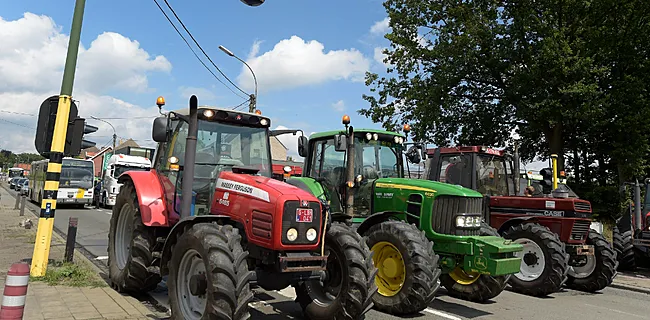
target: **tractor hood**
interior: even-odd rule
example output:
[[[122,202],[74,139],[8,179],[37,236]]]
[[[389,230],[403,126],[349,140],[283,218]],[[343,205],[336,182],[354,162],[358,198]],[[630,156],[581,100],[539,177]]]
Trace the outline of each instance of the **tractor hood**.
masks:
[[[268,202],[272,199],[276,199],[283,195],[291,194],[296,196],[301,200],[314,201],[318,201],[312,194],[289,184],[270,178],[262,176],[255,176],[247,174],[236,173],[225,171],[220,173],[219,179],[217,181],[217,189],[222,189],[246,195],[249,197],[260,199]]]
[[[390,188],[406,190],[411,190],[436,193],[438,195],[447,195],[469,197],[475,197],[479,198],[484,196],[483,195],[471,189],[456,185],[433,181],[417,179],[399,178],[380,178],[375,181],[375,186],[379,188]]]

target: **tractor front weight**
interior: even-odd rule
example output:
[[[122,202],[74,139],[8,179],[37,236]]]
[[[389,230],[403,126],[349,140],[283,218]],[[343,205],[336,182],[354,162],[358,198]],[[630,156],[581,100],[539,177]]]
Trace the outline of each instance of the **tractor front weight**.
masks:
[[[459,265],[466,271],[494,276],[512,274],[518,272],[520,267],[521,259],[515,256],[514,253],[521,251],[523,246],[496,236],[482,236],[478,237],[468,236],[459,241],[435,241],[434,251],[440,255],[440,265],[444,273],[450,272]],[[458,237],[449,237],[458,239]]]

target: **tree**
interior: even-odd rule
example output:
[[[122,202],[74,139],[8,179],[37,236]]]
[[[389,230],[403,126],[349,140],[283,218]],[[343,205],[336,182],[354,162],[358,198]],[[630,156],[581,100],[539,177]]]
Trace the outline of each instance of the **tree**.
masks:
[[[369,73],[365,78],[372,94],[363,96],[371,105],[359,112],[393,129],[399,121],[414,121],[415,138],[441,145],[458,144],[487,144],[502,146],[509,142],[513,131],[517,131],[523,140],[521,151],[524,161],[554,153],[560,155],[560,169],[564,168],[564,155],[568,148],[575,153],[585,152],[587,147],[598,147],[599,151],[612,147],[613,142],[626,137],[620,132],[629,125],[630,110],[648,110],[638,102],[616,100],[611,88],[621,51],[630,49],[630,62],[644,59],[647,66],[647,44],[640,44],[648,35],[636,35],[638,40],[628,41],[617,21],[623,18],[638,33],[647,26],[642,17],[648,4],[640,0],[616,1],[499,1],[477,0],[460,1],[446,0],[431,1],[387,0],[384,4],[393,30],[385,36],[392,44],[386,52],[389,78]],[[639,143],[636,151],[628,152],[630,148],[617,148],[610,154],[606,152],[596,156],[606,162],[615,157],[625,163],[631,158],[639,168],[640,154],[645,156],[644,143]],[[636,96],[648,85],[635,82]],[[582,144],[585,140],[607,142]],[[621,98],[631,96],[621,91]],[[611,16],[614,8],[619,15]]]

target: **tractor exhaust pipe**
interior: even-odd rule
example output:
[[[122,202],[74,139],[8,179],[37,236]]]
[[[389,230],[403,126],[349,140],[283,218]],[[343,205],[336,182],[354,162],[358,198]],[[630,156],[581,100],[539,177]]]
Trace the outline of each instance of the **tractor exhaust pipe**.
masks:
[[[520,165],[519,150],[519,146],[518,141],[515,141],[514,146],[513,165],[513,169],[514,173],[513,172],[514,186],[515,196],[519,195],[520,191]]]
[[[637,231],[642,229],[641,202],[640,200],[641,196],[641,191],[640,193],[641,186],[638,180],[639,179],[635,179],[634,188],[634,228],[633,232],[636,233]]]
[[[197,139],[198,131],[198,98],[193,94],[190,99],[189,112],[189,119],[188,134],[186,140],[186,148],[185,152],[181,195],[182,197],[180,217],[181,219],[189,217],[191,215],[193,186],[193,181],[195,165]]]
[[[353,206],[354,202],[353,188],[348,184],[351,182],[356,184],[354,173],[354,169],[355,165],[354,160],[355,160],[354,139],[354,130],[352,126],[349,126],[347,137],[347,155],[346,178],[346,204],[345,213],[351,218],[354,214]]]

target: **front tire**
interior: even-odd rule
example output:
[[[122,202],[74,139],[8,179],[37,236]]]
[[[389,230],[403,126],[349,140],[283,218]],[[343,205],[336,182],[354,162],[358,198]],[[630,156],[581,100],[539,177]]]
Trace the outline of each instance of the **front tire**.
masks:
[[[370,228],[365,234],[366,242],[373,252],[373,263],[379,270],[375,279],[379,292],[372,298],[377,309],[393,315],[402,315],[418,313],[428,307],[433,300],[440,285],[439,280],[441,271],[438,267],[439,257],[433,252],[433,243],[414,225],[399,221],[386,221]]]
[[[247,261],[248,253],[242,249],[240,231],[229,225],[222,226],[212,223],[199,223],[190,227],[180,236],[172,248],[172,254],[169,264],[169,297],[172,313],[172,319],[185,320],[200,319],[245,320],[250,318],[248,303],[252,300],[253,294],[250,288],[250,280],[253,276],[253,272],[248,269]]]
[[[604,237],[595,230],[591,229],[588,234],[586,245],[594,245],[594,256],[588,256],[586,265],[580,268],[574,267],[570,267],[568,275],[567,287],[577,290],[588,292],[596,292],[601,290],[610,285],[617,274],[616,270],[618,266],[616,259],[616,253]]]
[[[452,273],[441,276],[441,283],[447,290],[449,296],[465,300],[476,302],[484,302],[498,296],[504,290],[511,275],[497,276],[468,273],[458,267],[450,272]],[[497,230],[482,222],[480,232],[480,236],[500,236]]]
[[[617,259],[619,263],[618,270],[636,270],[636,260],[634,247],[633,242],[632,230],[628,230],[622,233],[620,231],[618,227],[614,227],[613,234],[613,238],[614,250],[615,250]]]
[[[567,276],[569,256],[566,252],[564,244],[560,240],[558,236],[546,227],[535,223],[523,223],[512,227],[504,233],[504,238],[509,239],[524,246],[524,250],[518,254],[522,259],[520,272],[510,277],[509,283],[514,291],[528,295],[540,297],[559,291]]]
[[[156,242],[154,228],[145,226],[142,221],[135,189],[132,183],[127,182],[119,194],[117,199],[116,206],[111,217],[109,233],[108,256],[109,275],[113,288],[119,292],[145,292],[155,289],[161,278],[158,273],[149,272],[148,268],[152,266],[154,260],[153,253]]]
[[[341,223],[335,222],[327,230],[325,238],[325,251],[329,253],[326,271],[327,275],[324,283],[317,281],[309,281],[301,282],[294,286],[299,304],[301,305],[305,318],[312,320],[352,320],[363,319],[364,315],[372,306],[372,297],[378,289],[373,282],[377,271],[372,263],[371,252],[361,237],[351,228]]]

